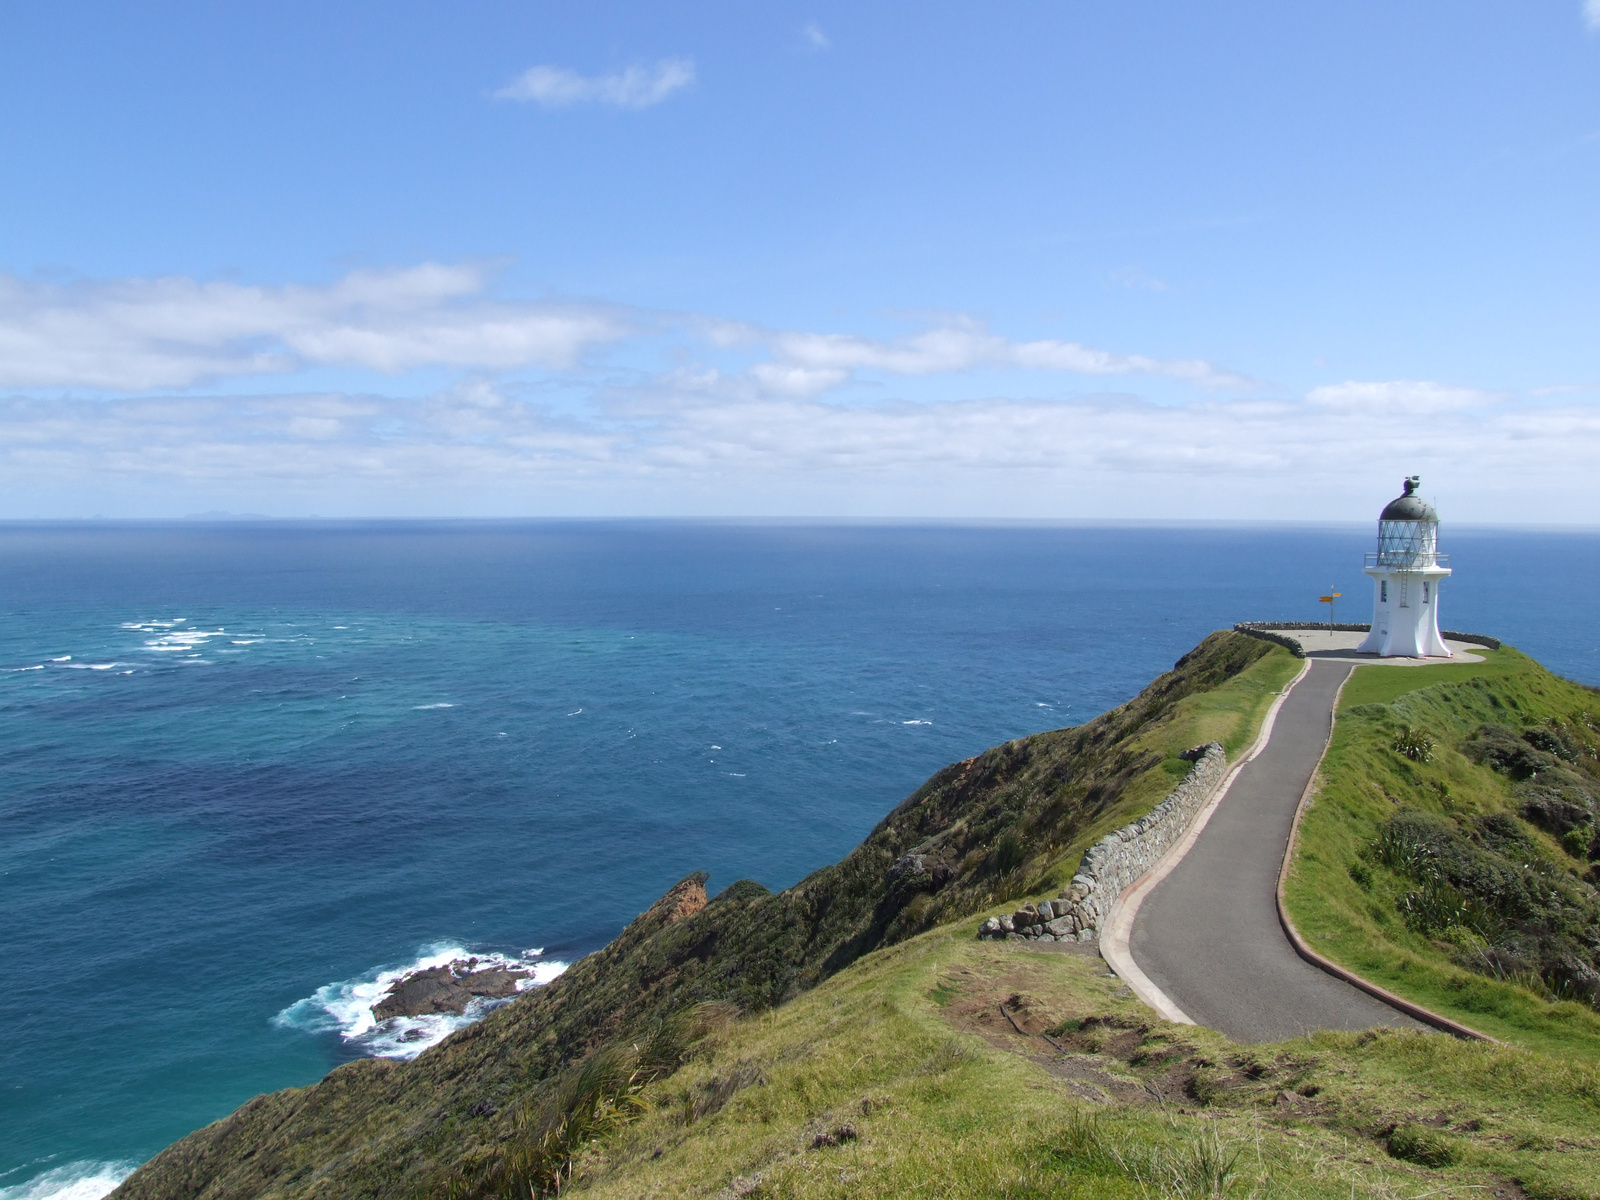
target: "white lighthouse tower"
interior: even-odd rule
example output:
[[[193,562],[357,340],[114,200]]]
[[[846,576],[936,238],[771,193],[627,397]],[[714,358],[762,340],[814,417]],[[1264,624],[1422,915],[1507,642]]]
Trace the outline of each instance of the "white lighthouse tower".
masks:
[[[1374,609],[1370,632],[1357,651],[1392,657],[1453,657],[1439,633],[1438,614],[1439,589],[1443,579],[1451,575],[1447,557],[1437,553],[1437,510],[1414,494],[1421,478],[1413,475],[1404,481],[1403,494],[1388,504],[1380,514],[1378,550],[1365,556],[1364,572],[1375,580]]]

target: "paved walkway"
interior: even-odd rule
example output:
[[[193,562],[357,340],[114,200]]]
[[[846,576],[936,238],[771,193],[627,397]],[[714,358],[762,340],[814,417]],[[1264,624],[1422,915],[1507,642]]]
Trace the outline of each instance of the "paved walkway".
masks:
[[[1472,663],[1485,661],[1478,645],[1449,639],[1444,642],[1453,654],[1452,658],[1381,657],[1377,655],[1356,653],[1356,648],[1366,637],[1365,633],[1349,631],[1301,630],[1286,628],[1275,631],[1298,641],[1309,658],[1360,663],[1366,662],[1389,666],[1419,666],[1446,663]]]
[[[1187,855],[1144,900],[1134,919],[1128,946],[1137,965],[1188,1017],[1243,1043],[1275,1041],[1320,1029],[1364,1029],[1378,1024],[1420,1029],[1425,1027],[1356,988],[1312,966],[1297,955],[1280,927],[1276,907],[1277,882],[1297,806],[1326,745],[1338,688],[1354,668],[1353,662],[1312,660],[1310,668],[1284,700],[1266,748],[1243,768]]]

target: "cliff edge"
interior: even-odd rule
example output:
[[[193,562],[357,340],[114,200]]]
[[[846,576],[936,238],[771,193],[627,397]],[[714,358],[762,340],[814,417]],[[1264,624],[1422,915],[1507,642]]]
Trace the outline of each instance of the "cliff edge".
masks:
[[[195,1200],[477,1194],[476,1185],[524,1130],[540,1098],[605,1047],[640,1046],[684,1013],[712,1002],[747,1014],[779,1006],[872,952],[941,924],[1070,878],[1084,847],[1109,829],[1153,806],[1190,767],[1180,751],[1224,729],[1230,750],[1247,741],[1249,722],[1293,664],[1285,650],[1235,632],[1213,634],[1130,701],[1084,725],[1011,741],[941,770],[883,819],[851,854],[778,894],[745,879],[707,898],[704,872],[687,876],[606,946],[545,987],[525,994],[408,1063],[371,1059],[344,1064],[315,1085],[256,1097],[225,1118],[188,1136],[144,1164],[113,1194],[119,1200]],[[1206,703],[1207,694],[1236,680],[1237,704]]]

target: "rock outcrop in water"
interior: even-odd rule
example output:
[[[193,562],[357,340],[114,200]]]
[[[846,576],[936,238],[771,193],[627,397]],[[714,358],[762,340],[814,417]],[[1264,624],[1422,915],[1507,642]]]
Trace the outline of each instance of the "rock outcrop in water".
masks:
[[[516,994],[519,981],[530,977],[532,972],[496,966],[477,970],[478,959],[468,959],[416,972],[396,982],[385,997],[373,1007],[374,1016],[380,1021],[395,1017],[411,1017],[442,1013],[462,1013],[474,999],[502,999]]]

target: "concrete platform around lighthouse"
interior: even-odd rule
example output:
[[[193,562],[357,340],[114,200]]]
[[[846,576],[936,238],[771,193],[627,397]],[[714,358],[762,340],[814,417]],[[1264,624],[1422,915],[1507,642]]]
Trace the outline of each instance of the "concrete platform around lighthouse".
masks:
[[[1485,661],[1483,654],[1473,652],[1481,648],[1472,643],[1446,639],[1446,644],[1452,652],[1452,658],[1385,657],[1369,653],[1357,653],[1356,648],[1366,637],[1365,632],[1273,628],[1266,625],[1266,630],[1299,642],[1307,657],[1313,659],[1400,666],[1440,665],[1450,663],[1472,663]]]

